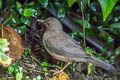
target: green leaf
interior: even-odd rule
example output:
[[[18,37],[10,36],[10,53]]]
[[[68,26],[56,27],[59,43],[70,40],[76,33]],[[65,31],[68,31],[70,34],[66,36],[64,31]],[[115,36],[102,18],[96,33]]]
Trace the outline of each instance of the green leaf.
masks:
[[[19,71],[22,72],[23,68],[21,67],[19,67]]]
[[[100,29],[98,30],[102,31],[103,27],[104,26],[98,26],[97,29]]]
[[[35,78],[33,78],[33,80],[38,80]]]
[[[19,17],[20,16],[16,15],[12,17],[12,22],[15,24],[19,24],[20,22]]]
[[[2,0],[0,0],[0,9],[2,9]]]
[[[22,17],[21,20],[21,22],[29,26],[30,26],[30,22],[28,18],[24,17]]]
[[[24,15],[22,14],[23,12],[23,8],[19,8],[18,10],[21,15]]]
[[[103,57],[101,53],[98,53],[97,56],[100,60],[106,61],[108,60],[104,57]]]
[[[93,55],[94,51],[92,48],[88,48],[87,46],[86,50],[86,54],[87,53],[91,55]]]
[[[115,51],[116,56],[118,54],[120,54],[120,45]]]
[[[78,35],[78,31],[76,30],[75,30],[71,33],[76,36]]]
[[[114,40],[110,34],[106,33],[101,33],[100,36],[101,38],[109,43],[112,43]]]
[[[43,67],[43,71],[45,71],[45,72],[49,70],[45,67]]]
[[[88,71],[87,75],[91,75],[90,74],[92,71],[94,67],[95,66],[91,63],[89,63],[88,66]]]
[[[18,33],[21,33],[19,34],[23,35],[26,29],[26,27],[27,26],[23,25],[19,27],[17,27]]]
[[[33,6],[31,5],[35,5],[35,3],[36,2],[32,1],[27,4],[25,5]]]
[[[99,0],[100,5],[101,5],[103,17],[103,21],[105,21],[107,17],[108,17],[116,3],[117,0]]]
[[[85,28],[86,28],[90,29],[91,27],[90,23],[86,20],[85,21]]]
[[[9,57],[4,54],[6,53],[0,52],[0,61],[5,62],[3,61],[8,61],[9,59]]]
[[[90,0],[88,0],[88,5],[90,8]]]
[[[18,9],[22,7],[21,3],[17,1],[16,2],[16,8]]]
[[[31,48],[33,47],[29,46],[24,52],[25,55],[27,55],[31,53]]]
[[[42,7],[47,8],[48,6],[48,0],[39,0],[40,3]]]
[[[8,48],[9,43],[8,43],[7,39],[3,38],[0,38],[0,50],[3,52],[5,52],[9,50],[9,46]]]
[[[48,63],[47,62],[43,62],[42,61],[41,66],[48,66]]]
[[[114,23],[110,25],[110,31],[115,34],[119,36],[120,36],[119,33],[120,35],[120,23]]]
[[[9,44],[7,40],[8,39],[0,38],[0,64],[3,64],[1,65],[6,66],[11,64],[11,58],[6,55],[5,52],[8,51],[9,51],[9,47],[8,46]]]
[[[65,9],[62,7],[61,6],[58,10],[57,15],[58,18],[64,18],[65,16]]]
[[[110,25],[111,28],[115,28],[120,29],[120,23],[114,23]]]
[[[30,77],[28,76],[25,77],[26,80],[30,80]]]
[[[37,13],[37,10],[30,8],[25,8],[23,12],[23,14],[25,17],[29,17],[35,15],[33,14]]]
[[[22,76],[23,76],[22,72],[17,72],[16,75],[16,80],[22,80]]]
[[[37,78],[37,80],[41,80],[41,76],[37,76],[36,80]]]
[[[68,4],[69,8],[70,7],[78,0],[67,0]]]
[[[14,67],[13,66],[9,66],[8,68],[8,72],[10,75],[13,71],[14,73]]]

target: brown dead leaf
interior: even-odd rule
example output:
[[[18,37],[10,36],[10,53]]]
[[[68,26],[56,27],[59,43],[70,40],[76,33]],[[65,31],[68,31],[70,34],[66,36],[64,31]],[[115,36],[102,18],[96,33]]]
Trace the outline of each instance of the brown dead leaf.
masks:
[[[11,27],[8,27],[4,26],[0,28],[0,35],[1,33],[0,37],[6,38],[8,41],[9,42],[10,42],[9,48],[10,46],[10,51],[7,53],[6,53],[11,59],[12,57],[12,61],[15,61],[16,59],[20,59],[22,54],[24,51],[24,49],[21,43],[21,38],[19,34]]]
[[[69,80],[69,76],[65,73],[60,73],[56,75],[49,80]]]

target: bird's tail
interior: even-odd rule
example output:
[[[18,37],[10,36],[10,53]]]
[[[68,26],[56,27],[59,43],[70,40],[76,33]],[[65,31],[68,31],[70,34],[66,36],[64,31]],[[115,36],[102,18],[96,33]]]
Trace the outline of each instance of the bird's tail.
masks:
[[[104,69],[109,71],[114,70],[114,66],[108,63],[96,58],[92,56],[87,58],[88,62],[90,62],[94,64],[96,66],[98,66],[104,68]]]
[[[108,63],[96,58],[92,56],[87,56],[89,57],[84,58],[86,57],[82,58],[76,58],[72,59],[75,61],[82,62],[89,62],[94,64],[94,65],[102,68],[109,71],[114,71],[115,70],[114,66]]]

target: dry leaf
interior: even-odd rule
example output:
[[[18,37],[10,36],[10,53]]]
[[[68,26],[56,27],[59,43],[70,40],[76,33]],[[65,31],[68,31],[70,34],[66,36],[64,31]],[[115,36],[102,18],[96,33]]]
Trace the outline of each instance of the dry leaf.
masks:
[[[60,73],[56,75],[49,80],[69,80],[69,76],[65,73]]]
[[[11,27],[7,27],[5,26],[0,28],[0,33],[2,38],[6,38],[8,41],[9,43],[10,41],[9,49],[10,47],[10,51],[6,53],[11,59],[12,57],[12,62],[16,60],[17,59],[21,58],[21,56],[24,51],[24,49],[22,45],[21,44],[21,38],[19,34]]]

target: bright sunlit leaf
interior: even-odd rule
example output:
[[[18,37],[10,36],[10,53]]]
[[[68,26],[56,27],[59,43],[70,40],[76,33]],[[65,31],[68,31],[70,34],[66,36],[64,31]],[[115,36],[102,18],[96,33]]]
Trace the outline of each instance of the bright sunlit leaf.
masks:
[[[37,12],[37,10],[30,8],[25,8],[23,14],[25,17],[29,17],[33,15]]]
[[[117,0],[98,0],[101,6],[102,10],[103,17],[103,21],[105,21],[109,15],[112,11],[112,10],[115,5]]]

